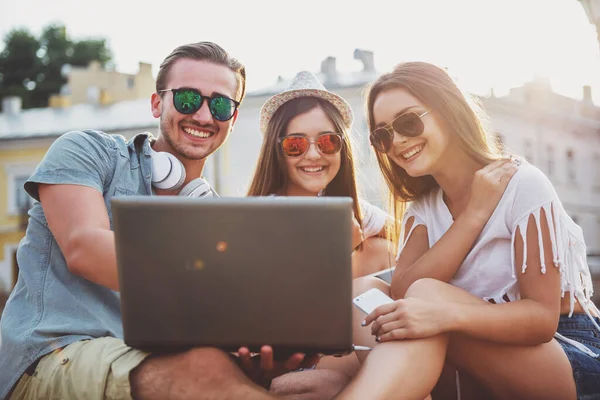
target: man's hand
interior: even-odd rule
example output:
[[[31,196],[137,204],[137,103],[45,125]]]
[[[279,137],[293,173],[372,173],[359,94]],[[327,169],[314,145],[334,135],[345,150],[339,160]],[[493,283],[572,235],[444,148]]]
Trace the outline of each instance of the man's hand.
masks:
[[[271,346],[266,345],[261,347],[260,354],[252,355],[247,347],[243,347],[238,350],[238,363],[247,376],[253,381],[258,384],[265,387],[269,387],[272,379],[284,374],[295,370],[299,368],[307,368],[315,365],[318,360],[318,356],[312,356],[306,357],[301,353],[295,353],[286,360],[282,362],[278,362],[274,360],[273,350]]]

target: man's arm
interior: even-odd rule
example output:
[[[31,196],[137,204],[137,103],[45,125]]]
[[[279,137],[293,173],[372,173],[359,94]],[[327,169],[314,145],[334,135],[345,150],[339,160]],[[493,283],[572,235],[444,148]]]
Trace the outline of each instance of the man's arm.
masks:
[[[66,260],[68,268],[72,273],[105,287],[119,291],[114,234],[110,229],[109,218],[102,194],[95,189],[88,186],[40,184],[38,189],[40,201],[50,228]]]

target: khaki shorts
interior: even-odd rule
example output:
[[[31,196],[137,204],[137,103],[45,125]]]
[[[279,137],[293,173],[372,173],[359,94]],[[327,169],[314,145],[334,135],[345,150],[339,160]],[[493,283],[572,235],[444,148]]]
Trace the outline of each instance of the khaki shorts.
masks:
[[[10,400],[25,399],[87,399],[92,400],[115,399],[131,399],[131,390],[129,378],[130,372],[144,360],[149,354],[126,346],[122,340],[109,337],[79,341],[51,353],[41,358],[32,375],[25,373],[18,382],[13,391]]]

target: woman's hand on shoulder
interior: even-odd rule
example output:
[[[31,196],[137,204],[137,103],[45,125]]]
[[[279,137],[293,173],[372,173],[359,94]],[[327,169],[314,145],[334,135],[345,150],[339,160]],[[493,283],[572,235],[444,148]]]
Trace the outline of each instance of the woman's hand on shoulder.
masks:
[[[498,160],[477,171],[474,176],[471,188],[470,198],[466,210],[469,215],[476,218],[481,222],[486,223],[493,213],[504,193],[510,181],[516,172],[520,164],[518,159],[511,157]]]

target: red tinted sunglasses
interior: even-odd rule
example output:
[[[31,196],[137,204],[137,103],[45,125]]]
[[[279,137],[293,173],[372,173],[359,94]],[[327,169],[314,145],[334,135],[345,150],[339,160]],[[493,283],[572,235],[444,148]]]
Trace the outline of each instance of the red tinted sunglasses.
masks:
[[[338,153],[341,149],[343,141],[342,135],[338,133],[323,133],[312,139],[303,134],[293,134],[278,138],[278,143],[280,143],[284,155],[288,157],[297,157],[305,154],[308,150],[311,143],[315,143],[319,152],[326,155],[330,155]]]

